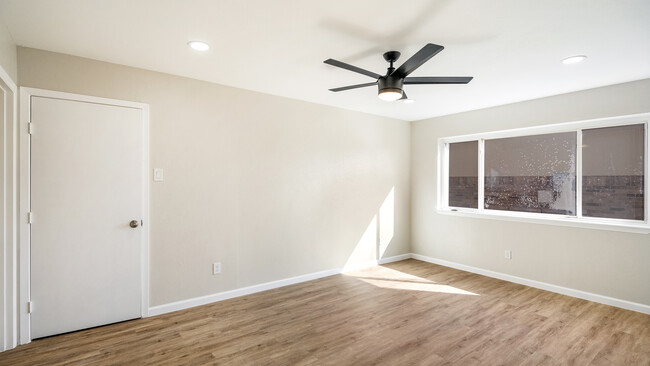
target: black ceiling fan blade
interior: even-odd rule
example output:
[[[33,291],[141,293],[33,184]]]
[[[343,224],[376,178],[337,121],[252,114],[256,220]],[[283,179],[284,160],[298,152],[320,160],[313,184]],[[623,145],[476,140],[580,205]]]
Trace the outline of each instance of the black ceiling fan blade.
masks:
[[[419,67],[430,59],[438,53],[444,49],[445,47],[430,43],[426,45],[419,51],[405,62],[397,69],[390,75],[397,78],[404,78],[414,71]]]
[[[404,79],[404,84],[412,84],[410,85],[417,84],[466,84],[470,82],[474,77],[408,77]]]
[[[359,88],[377,85],[377,82],[370,82],[372,83],[368,83],[353,85],[342,87],[330,89],[329,90],[333,92],[337,92],[342,91]]]
[[[382,76],[380,75],[372,72],[343,62],[332,59],[328,59],[324,61],[324,63],[351,71],[355,72],[371,77],[375,79],[378,79]]]

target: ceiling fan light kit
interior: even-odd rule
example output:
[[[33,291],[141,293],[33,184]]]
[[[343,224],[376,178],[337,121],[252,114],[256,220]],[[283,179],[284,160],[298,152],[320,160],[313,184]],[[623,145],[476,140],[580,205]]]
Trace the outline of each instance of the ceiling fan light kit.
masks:
[[[382,89],[384,90],[379,90],[378,95],[379,99],[386,101],[395,101],[401,99],[402,95],[402,93],[400,89]]]
[[[393,63],[401,56],[400,52],[395,51],[391,51],[384,53],[383,57],[390,64],[385,75],[377,74],[367,70],[332,59],[325,60],[324,63],[368,76],[377,80],[374,82],[329,89],[330,91],[335,92],[359,88],[376,85],[378,86],[378,97],[384,101],[408,100],[402,86],[409,84],[467,84],[474,78],[470,77],[406,77],[438,53],[444,49],[444,47],[436,44],[429,43],[405,62],[397,69],[393,68]]]
[[[378,86],[379,88],[378,93],[378,97],[383,100],[388,101],[394,101],[402,98],[403,94],[403,79],[389,78],[380,78],[378,81]]]

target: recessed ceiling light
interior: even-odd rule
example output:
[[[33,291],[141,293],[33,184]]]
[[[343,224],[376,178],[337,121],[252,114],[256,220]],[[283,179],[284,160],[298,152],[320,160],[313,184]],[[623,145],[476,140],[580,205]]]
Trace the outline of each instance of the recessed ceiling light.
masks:
[[[207,51],[210,47],[207,43],[200,41],[191,41],[187,44],[193,49],[199,51]]]
[[[587,57],[588,56],[580,55],[575,55],[577,56],[573,56],[563,59],[562,62],[564,64],[573,64],[578,63],[584,61]]]

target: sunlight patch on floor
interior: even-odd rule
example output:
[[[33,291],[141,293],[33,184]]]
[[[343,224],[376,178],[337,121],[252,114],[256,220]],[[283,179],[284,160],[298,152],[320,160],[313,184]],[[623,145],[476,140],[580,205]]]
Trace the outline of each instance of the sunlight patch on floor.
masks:
[[[345,275],[356,278],[369,284],[382,288],[401,290],[419,291],[441,293],[479,296],[478,294],[451,286],[434,282],[423,278],[381,266],[371,268],[347,273]]]

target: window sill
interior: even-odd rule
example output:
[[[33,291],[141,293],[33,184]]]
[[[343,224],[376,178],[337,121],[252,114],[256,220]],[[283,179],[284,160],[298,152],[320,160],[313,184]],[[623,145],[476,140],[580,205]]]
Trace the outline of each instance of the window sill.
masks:
[[[437,209],[437,213],[446,215],[485,219],[489,219],[540,224],[573,227],[622,232],[646,234],[650,233],[650,226],[648,223],[625,220],[589,218],[580,218],[560,215],[503,211],[467,209],[459,208],[446,208],[442,209]]]

